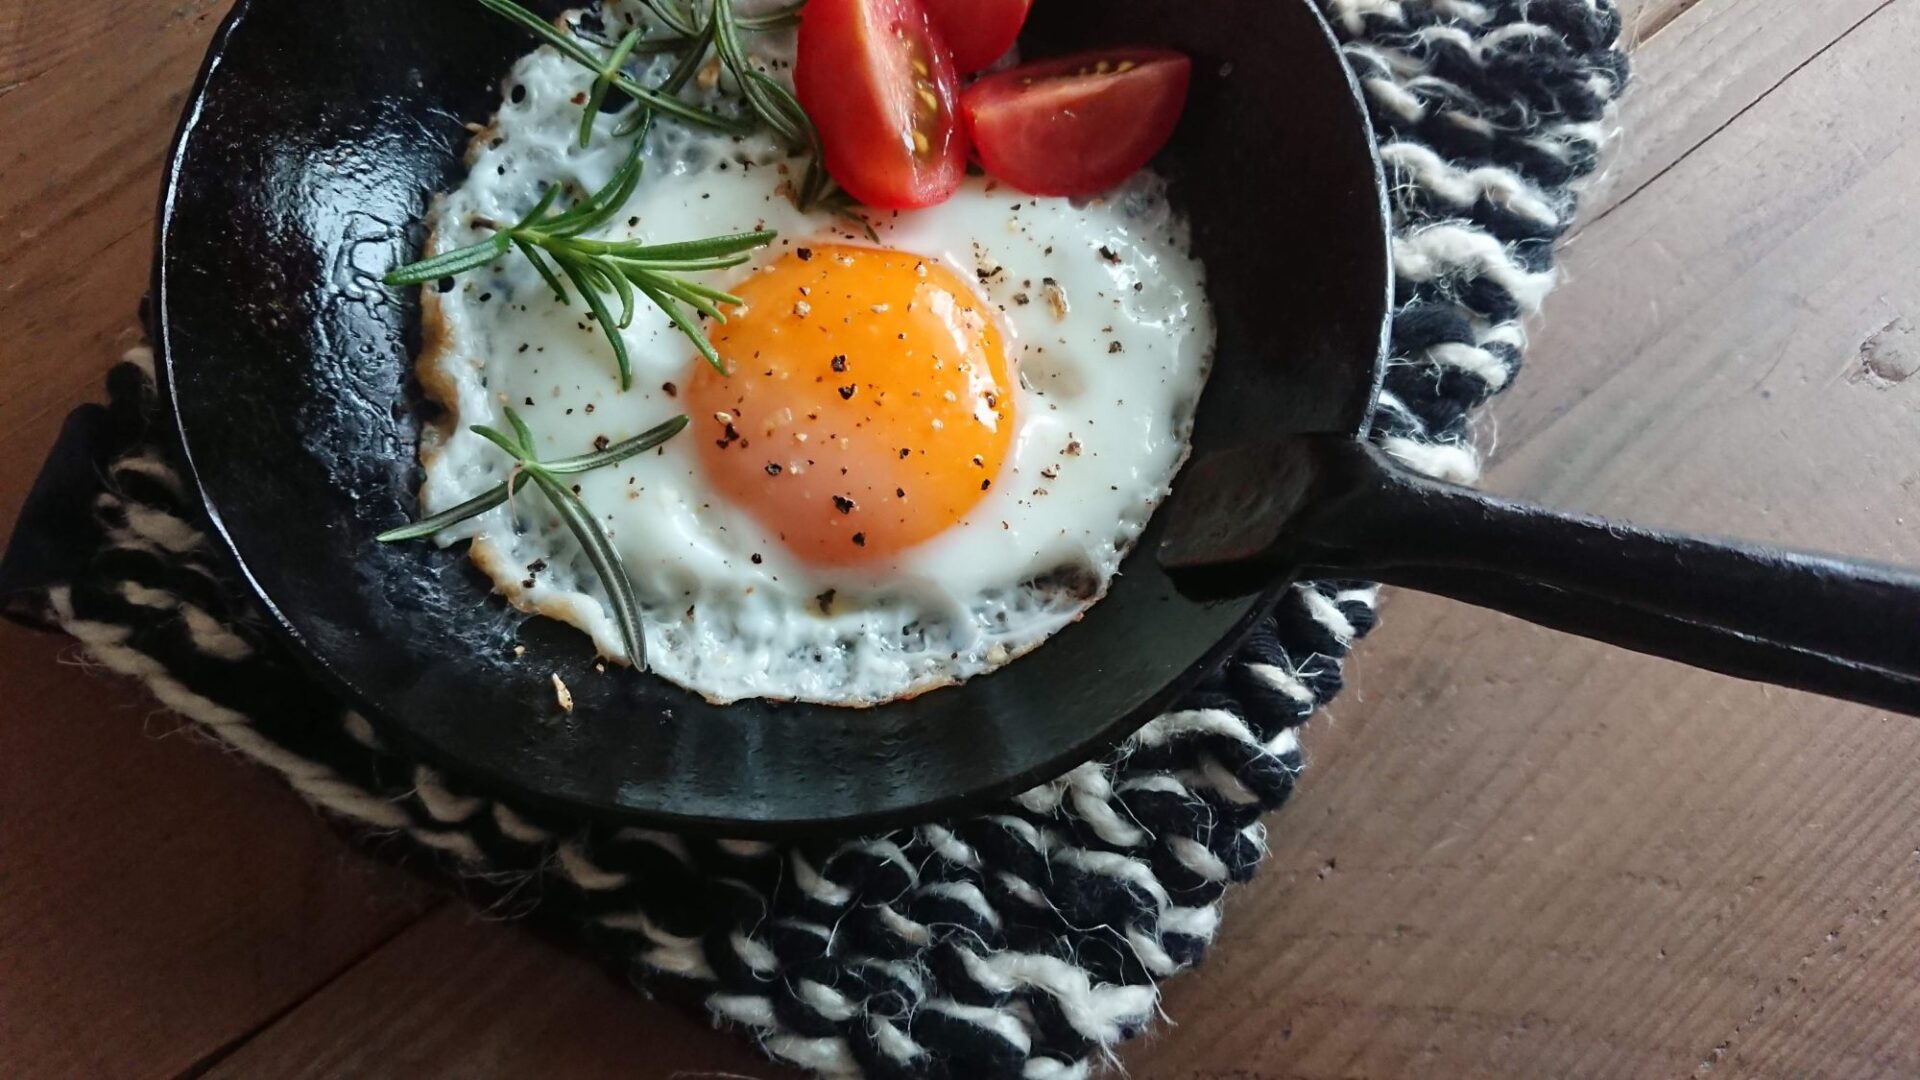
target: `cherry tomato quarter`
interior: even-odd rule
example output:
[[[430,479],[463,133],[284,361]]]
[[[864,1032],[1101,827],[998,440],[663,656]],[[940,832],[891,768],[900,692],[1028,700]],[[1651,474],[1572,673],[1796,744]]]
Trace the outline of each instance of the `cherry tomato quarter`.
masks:
[[[1089,196],[1110,189],[1147,164],[1171,138],[1184,107],[1191,78],[1191,62],[1185,55],[1165,49],[1137,48],[1092,52],[1027,64],[984,77],[965,90],[961,106],[977,156],[988,174],[1027,193],[1054,196]]]
[[[923,0],[935,30],[953,53],[956,68],[963,75],[972,74],[988,67],[1007,53],[1016,41],[1029,13],[1032,0]]]
[[[935,34],[921,0],[811,0],[803,10],[794,76],[798,99],[818,128],[829,175],[862,204],[881,209],[912,209],[936,204],[951,196],[964,177],[968,153],[964,127],[958,115],[958,76],[949,51]]]

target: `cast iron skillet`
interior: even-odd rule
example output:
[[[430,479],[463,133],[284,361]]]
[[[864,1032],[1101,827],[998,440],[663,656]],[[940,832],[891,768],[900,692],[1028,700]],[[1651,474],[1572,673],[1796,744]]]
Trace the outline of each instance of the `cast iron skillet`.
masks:
[[[241,0],[216,39],[182,125],[164,190],[156,271],[157,338],[190,464],[215,524],[251,586],[302,655],[393,739],[506,795],[658,825],[755,836],[814,827],[872,828],[960,813],[1047,777],[1107,747],[1163,708],[1230,653],[1278,587],[1307,567],[1356,569],[1725,669],[1912,709],[1915,680],[1817,655],[1815,650],[1915,671],[1914,634],[1892,630],[1920,590],[1907,575],[1654,536],[1529,510],[1409,479],[1359,443],[1379,384],[1391,294],[1384,188],[1362,101],[1325,25],[1305,0],[1214,0],[1200,12],[1174,0],[1045,0],[1024,42],[1035,56],[1103,43],[1158,42],[1193,54],[1198,78],[1183,126],[1159,165],[1191,219],[1219,322],[1219,360],[1196,425],[1198,468],[1182,481],[1106,600],[1039,651],[992,676],[865,712],[753,702],[718,708],[648,675],[593,670],[589,648],[574,630],[510,613],[458,552],[373,543],[376,532],[415,516],[417,392],[408,382],[418,323],[413,297],[378,284],[383,272],[415,255],[426,198],[458,182],[468,120],[484,120],[499,99],[498,78],[530,42],[464,0]],[[1723,610],[1747,616],[1740,637],[1655,612],[1699,618]],[[1184,594],[1152,554],[1175,519],[1166,559],[1192,576]],[[1801,619],[1754,599],[1759,584],[1787,590]],[[1762,643],[1789,622],[1808,630],[1797,652]],[[550,674],[570,684],[577,711],[557,717]],[[1383,549],[1371,539],[1384,524],[1398,547]]]

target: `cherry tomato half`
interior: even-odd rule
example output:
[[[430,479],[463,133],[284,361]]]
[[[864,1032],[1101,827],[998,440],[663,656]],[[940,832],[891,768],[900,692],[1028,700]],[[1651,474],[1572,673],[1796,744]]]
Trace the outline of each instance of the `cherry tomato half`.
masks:
[[[1089,196],[1110,189],[1147,164],[1171,137],[1184,106],[1191,75],[1191,61],[1179,52],[1139,48],[1093,52],[1027,64],[982,78],[967,89],[961,102],[978,158],[989,174],[1023,191],[1036,195]]]
[[[795,80],[798,99],[818,127],[828,172],[844,189],[868,207],[911,210],[948,199],[963,180],[968,146],[957,112],[958,78],[950,53],[935,34],[920,0],[811,0],[804,9],[798,39]]]
[[[963,75],[980,71],[994,63],[1013,46],[1027,17],[1032,0],[923,0],[935,30],[952,51],[956,68]]]

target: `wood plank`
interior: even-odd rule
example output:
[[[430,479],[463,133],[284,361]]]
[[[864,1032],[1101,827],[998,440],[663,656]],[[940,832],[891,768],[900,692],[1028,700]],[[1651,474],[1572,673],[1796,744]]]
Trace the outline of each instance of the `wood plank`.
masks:
[[[1182,1026],[1125,1061],[1141,1077],[1421,1075],[1914,1075],[1920,1072],[1920,999],[1912,953],[1920,916],[1913,863],[1911,777],[1920,753],[1920,725],[1869,710],[1739,683],[1583,643],[1438,600],[1399,593],[1355,665],[1353,692],[1308,739],[1314,767],[1299,802],[1277,820],[1269,878],[1236,898],[1221,951],[1206,972],[1174,986],[1166,1009]],[[1920,562],[1912,515],[1920,469],[1907,451],[1920,427],[1910,324],[1920,310],[1910,178],[1920,166],[1920,79],[1908,47],[1920,32],[1920,3],[1890,4],[1583,236],[1567,253],[1569,285],[1550,302],[1529,373],[1497,410],[1501,453],[1487,480],[1496,489],[1648,519]]]
[[[1920,742],[1911,723],[1702,676],[1602,648],[1572,648],[1552,634],[1422,597],[1396,596],[1382,636],[1356,670],[1359,695],[1313,734],[1310,784],[1276,824],[1267,876],[1234,900],[1220,949],[1205,970],[1174,984],[1164,1008],[1179,1026],[1122,1059],[1139,1078],[1422,1076],[1675,1076],[1721,1062],[1730,1075],[1915,1075],[1920,1055],[1911,1038],[1920,1009],[1909,950],[1920,921],[1912,869],[1910,770]]]
[[[768,1066],[745,1042],[663,1004],[642,1001],[585,960],[569,956],[513,928],[486,922],[464,909],[448,908],[419,924],[212,1069],[209,1080],[293,1080],[299,1078],[570,1077],[703,1077],[774,1078],[798,1075]]]
[[[1800,0],[1655,0],[1629,20],[1630,36],[1641,43],[1632,54],[1634,79],[1619,115],[1620,140],[1575,232],[1591,226],[1715,134],[1755,101],[1891,0],[1827,0],[1813,5]]]
[[[0,851],[6,852],[0,887],[0,1076],[170,1077],[294,1003],[419,915],[430,898],[399,873],[349,855],[329,829],[276,779],[183,732],[124,680],[76,668],[71,643],[8,625],[0,631],[0,684],[7,687],[8,711],[0,730]]]
[[[0,170],[0,234],[8,238],[0,256],[0,454],[14,461],[37,461],[72,404],[98,396],[101,376],[125,346],[137,340],[136,305],[147,286],[153,217],[161,163],[209,36],[228,5],[224,0],[147,0],[109,5],[67,3],[62,0],[10,0],[0,18]],[[0,522],[14,519],[28,478],[16,476],[0,483]]]
[[[1567,250],[1566,275],[1579,286],[1550,299],[1530,354],[1540,378],[1522,378],[1496,415],[1502,472],[1533,495],[1601,510],[1670,517],[1675,525],[1767,534],[1786,542],[1830,546],[1888,559],[1913,550],[1903,519],[1874,511],[1904,505],[1914,475],[1901,448],[1920,405],[1912,385],[1867,372],[1868,362],[1897,379],[1912,366],[1910,336],[1899,327],[1920,308],[1920,271],[1908,256],[1917,234],[1908,185],[1920,148],[1909,130],[1920,98],[1920,69],[1903,62],[1892,35],[1920,21],[1920,4],[1899,0],[1831,50],[1682,165],[1593,229]],[[1680,462],[1698,479],[1645,485]]]

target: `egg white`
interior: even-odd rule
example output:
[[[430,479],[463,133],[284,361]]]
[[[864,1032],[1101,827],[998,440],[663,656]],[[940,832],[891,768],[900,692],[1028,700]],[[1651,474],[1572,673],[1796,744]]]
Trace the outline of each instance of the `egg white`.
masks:
[[[1018,375],[1013,448],[993,488],[962,524],[892,559],[823,570],[798,561],[750,515],[708,489],[693,442],[720,434],[714,417],[694,416],[687,432],[655,452],[577,479],[581,495],[621,553],[642,605],[649,666],[660,675],[720,703],[750,696],[863,706],[984,674],[1033,648],[1084,612],[1105,590],[1181,464],[1215,338],[1202,272],[1159,182],[1146,173],[1105,198],[1081,202],[1033,197],[972,177],[951,201],[926,211],[874,215],[880,245],[943,261],[971,282],[1002,316],[1010,363]],[[468,426],[501,425],[510,404],[536,432],[541,457],[566,456],[629,437],[684,411],[675,394],[695,353],[662,313],[643,303],[626,335],[635,386],[620,391],[611,349],[580,306],[561,305],[518,255],[426,294],[428,337],[418,365],[423,386],[446,411],[423,441],[423,513],[441,512],[503,481],[511,463]],[[549,182],[593,191],[617,169],[627,149],[612,115],[599,117],[591,149],[577,147],[578,98],[592,76],[545,46],[515,64],[497,117],[473,142],[468,180],[438,200],[429,218],[435,253],[475,242],[526,213]],[[664,243],[766,227],[781,234],[755,266],[805,245],[872,242],[834,215],[797,212],[787,195],[804,165],[765,135],[734,138],[663,121],[647,142],[645,178],[610,233]],[[607,658],[625,655],[599,581],[572,537],[530,488],[511,504],[442,534],[443,544],[470,538],[474,560],[515,605],[582,628]],[[777,77],[785,73],[791,32],[757,36],[753,45]],[[701,275],[723,289],[751,269]],[[612,3],[609,18],[637,17],[637,4]],[[706,97],[724,108],[724,85]]]

